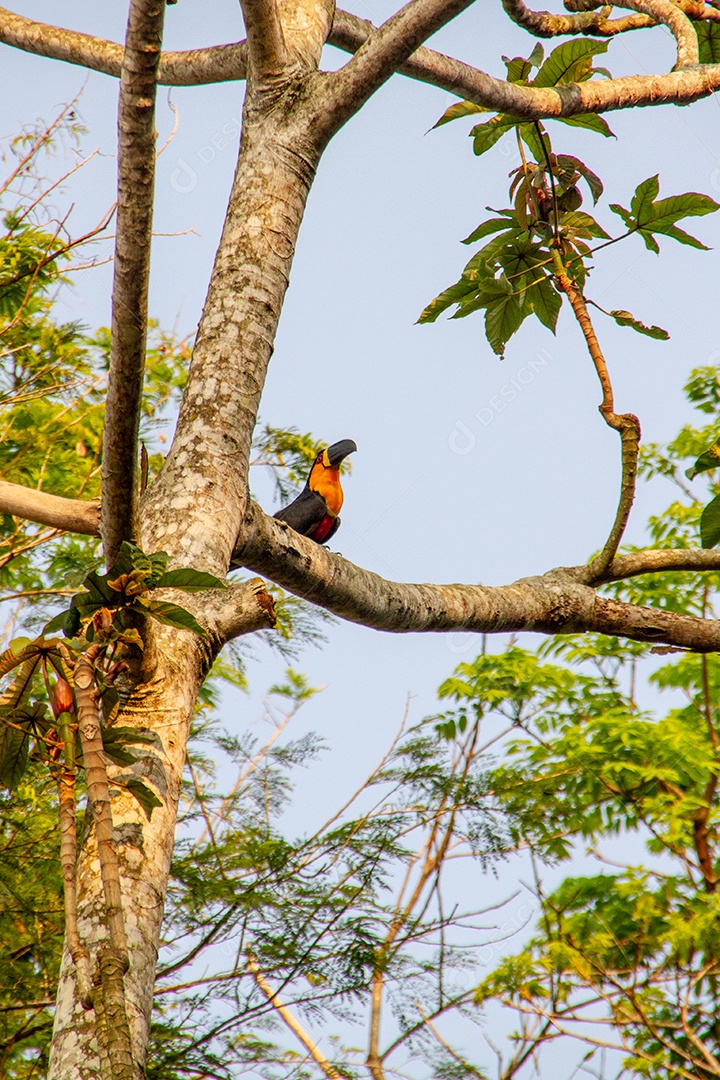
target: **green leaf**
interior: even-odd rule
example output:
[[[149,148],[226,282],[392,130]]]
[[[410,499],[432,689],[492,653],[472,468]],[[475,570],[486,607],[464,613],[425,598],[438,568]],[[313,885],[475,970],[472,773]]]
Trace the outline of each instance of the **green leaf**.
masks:
[[[40,660],[40,652],[35,649],[28,658],[23,661],[11,684],[0,696],[0,706],[5,710],[18,708],[27,701],[31,692],[33,682]]]
[[[486,113],[489,111],[486,107],[467,101],[461,101],[455,103],[447,109],[436,123],[431,130],[433,130],[453,120],[470,115],[475,115],[479,113]]]
[[[138,607],[159,622],[181,629],[189,630],[201,637],[207,637],[207,632],[190,612],[178,605],[168,602],[137,599],[136,603]]]
[[[720,495],[718,495],[705,507],[702,513],[700,523],[701,543],[703,548],[713,548],[720,540]]]
[[[83,602],[83,606],[93,606],[97,609],[110,604],[116,599],[116,592],[107,585],[107,575],[99,575],[96,571],[92,571],[86,577],[84,582],[87,592],[76,594],[81,597],[89,596],[88,600]],[[76,598],[72,598],[74,603]]]
[[[542,124],[538,122],[525,122],[519,128],[519,132],[522,139],[531,152],[536,163],[544,165],[546,161],[546,150],[549,157],[552,153],[552,149],[549,136]]]
[[[693,24],[698,38],[699,50],[699,63],[704,64],[715,64],[720,63],[720,24],[714,21],[698,21]]]
[[[29,732],[19,730],[15,727],[11,727],[0,720],[0,784],[11,791],[17,787],[27,768],[29,751]]]
[[[9,645],[9,647],[0,654],[0,677],[17,667],[30,658],[37,655],[39,651],[36,642],[25,638],[18,638]],[[21,641],[25,643],[20,645]]]
[[[517,330],[530,312],[529,306],[524,313],[517,296],[512,293],[508,293],[487,305],[485,320],[485,327],[487,339],[497,356],[504,357],[505,347],[509,339]]]
[[[119,693],[114,685],[104,687],[102,694],[102,706],[105,725],[114,725],[116,719],[120,711],[121,701]],[[105,740],[103,734],[103,742]]]
[[[519,118],[504,114],[499,114],[483,124],[477,125],[471,130],[470,134],[473,139],[473,151],[479,157],[486,152],[505,134],[517,126],[526,122]]]
[[[720,467],[720,440],[717,440],[713,445],[703,452],[696,460],[693,466],[686,470],[685,474],[689,480],[693,480],[698,474]]]
[[[604,189],[603,184],[599,177],[591,170],[579,159],[571,155],[557,155],[556,159],[561,168],[569,170],[571,172],[578,172],[586,181],[596,205],[602,194]]]
[[[667,236],[683,244],[707,251],[706,245],[682,229],[678,228],[676,223],[686,217],[707,215],[720,209],[720,205],[707,195],[690,192],[655,201],[659,191],[659,182],[657,174],[642,182],[637,188],[628,211],[616,204],[611,204],[611,209],[620,215],[629,230],[639,231],[647,247],[655,253],[659,253],[659,246],[654,237],[656,233]]]
[[[619,204],[610,204],[609,209],[620,216],[627,229],[632,229],[635,224],[632,214]]]
[[[577,38],[560,45],[553,50],[542,65],[532,85],[538,87],[550,87],[585,81],[593,76],[592,58],[607,51],[608,43]]]
[[[609,234],[596,221],[592,216],[582,211],[566,211],[562,216],[561,222],[563,226],[579,236],[587,238],[591,237],[603,239],[610,239]]]
[[[469,236],[462,241],[463,244],[468,245],[476,242],[488,235],[513,228],[513,223],[511,218],[507,217],[489,219],[476,228]]]
[[[226,583],[212,574],[195,570],[191,568],[180,568],[165,572],[152,587],[157,588],[176,588],[191,592],[209,589],[227,589]]]
[[[542,324],[555,333],[558,318],[562,303],[562,297],[552,285],[549,279],[547,277],[527,292],[534,312]]]
[[[477,292],[477,283],[468,279],[461,279],[459,282],[445,290],[434,299],[423,311],[417,321],[420,324],[433,322],[446,310],[454,304],[459,302],[469,294]]]
[[[72,606],[65,611],[61,612],[50,620],[43,628],[42,633],[45,636],[59,632],[63,633],[65,637],[71,638],[76,636],[81,626],[81,617],[79,612],[75,606]]]
[[[641,182],[637,187],[635,193],[631,201],[631,212],[635,220],[640,224],[644,220],[648,220],[652,215],[652,204],[659,192],[659,175],[657,174]]]
[[[571,117],[556,117],[557,120],[569,126],[576,127],[593,131],[606,137],[616,137],[604,118],[596,114],[583,114]]]
[[[670,335],[667,331],[656,325],[648,326],[637,319],[629,312],[624,310],[613,310],[608,313],[615,321],[618,325],[630,327],[639,333],[658,340],[669,340]]]

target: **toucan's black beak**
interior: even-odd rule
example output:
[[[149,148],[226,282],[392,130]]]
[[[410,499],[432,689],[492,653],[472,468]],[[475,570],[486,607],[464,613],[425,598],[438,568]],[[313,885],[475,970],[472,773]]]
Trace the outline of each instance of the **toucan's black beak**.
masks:
[[[352,440],[346,439],[329,446],[326,452],[331,466],[336,466],[345,458],[350,454],[357,451],[356,443]]]

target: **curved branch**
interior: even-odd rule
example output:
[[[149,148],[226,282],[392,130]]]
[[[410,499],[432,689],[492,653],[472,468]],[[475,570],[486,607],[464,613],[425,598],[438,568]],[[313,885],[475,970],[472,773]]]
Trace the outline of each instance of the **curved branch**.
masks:
[[[155,166],[155,113],[156,79],[161,47],[165,0],[132,0],[122,67],[118,121],[118,211],[113,280],[111,350],[103,441],[102,486],[103,496],[101,524],[106,563],[111,565],[123,540],[137,539],[139,499],[137,449],[145,360],[149,274]]]
[[[720,621],[702,619],[633,605],[598,596],[582,579],[584,568],[554,570],[541,577],[522,579],[508,586],[405,584],[387,580],[331,552],[265,514],[255,503],[249,503],[243,531],[245,542],[233,555],[233,566],[245,566],[348,621],[393,633],[463,631],[481,633],[533,631],[554,635],[592,631],[642,641],[668,644],[703,652],[720,650]]]
[[[610,534],[601,552],[590,564],[590,582],[601,580],[615,556],[628,522],[635,495],[639,449],[641,433],[640,422],[634,414],[617,414],[614,410],[614,398],[612,386],[605,359],[594,329],[582,291],[569,276],[558,250],[553,249],[553,261],[556,274],[555,279],[559,287],[568,298],[586,341],[587,348],[592,359],[602,388],[603,398],[599,410],[607,425],[619,433],[621,440],[621,490],[615,518]]]
[[[648,16],[656,22],[667,26],[677,41],[677,59],[675,70],[699,63],[699,45],[697,35],[690,20],[675,3],[668,0],[613,0],[615,6],[626,8]]]
[[[609,15],[612,10],[610,6],[593,4],[593,9],[580,11],[569,15],[560,15],[545,11],[536,11],[528,8],[523,0],[502,0],[503,8],[510,19],[537,37],[546,38],[562,35],[589,34],[596,36],[611,36],[628,31],[653,26],[655,21],[645,15],[639,14],[618,19],[610,19]]]
[[[85,535],[100,536],[100,503],[59,497],[9,482],[0,480],[0,512],[54,528]]]

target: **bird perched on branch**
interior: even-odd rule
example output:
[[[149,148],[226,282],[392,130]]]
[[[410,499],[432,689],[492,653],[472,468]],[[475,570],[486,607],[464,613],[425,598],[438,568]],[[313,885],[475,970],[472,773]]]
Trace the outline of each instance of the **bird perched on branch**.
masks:
[[[276,513],[273,517],[284,522],[296,531],[321,544],[326,543],[336,532],[340,524],[339,512],[342,506],[344,497],[340,481],[340,464],[350,454],[357,451],[355,441],[344,439],[318,453],[309,474],[306,484],[299,496],[290,504]]]

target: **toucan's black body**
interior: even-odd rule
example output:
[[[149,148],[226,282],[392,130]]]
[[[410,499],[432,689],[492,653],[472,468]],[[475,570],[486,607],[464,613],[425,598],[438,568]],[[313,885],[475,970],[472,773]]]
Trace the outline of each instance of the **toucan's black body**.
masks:
[[[326,543],[337,531],[340,524],[339,511],[343,502],[343,494],[339,474],[340,465],[344,458],[358,449],[354,441],[346,439],[336,443],[318,454],[309,474],[305,487],[294,501],[274,515],[278,520],[283,521],[296,531],[320,543]]]

